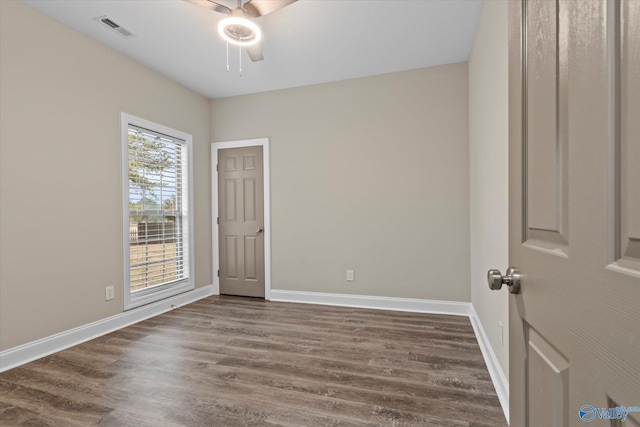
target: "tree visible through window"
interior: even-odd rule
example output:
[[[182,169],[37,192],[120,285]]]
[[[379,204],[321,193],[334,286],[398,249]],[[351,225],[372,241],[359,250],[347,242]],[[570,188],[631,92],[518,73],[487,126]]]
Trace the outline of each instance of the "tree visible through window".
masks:
[[[128,169],[129,191],[129,285],[132,292],[183,280],[187,277],[188,267],[186,263],[185,241],[186,187],[186,178],[187,159],[185,141],[134,126],[130,124],[128,128]]]

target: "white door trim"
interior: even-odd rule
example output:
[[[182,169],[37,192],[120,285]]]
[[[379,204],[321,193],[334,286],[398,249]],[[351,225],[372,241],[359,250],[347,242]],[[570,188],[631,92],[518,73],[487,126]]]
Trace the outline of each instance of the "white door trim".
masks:
[[[254,139],[211,143],[211,164],[212,222],[213,286],[215,295],[220,295],[220,285],[219,278],[217,273],[219,268],[219,231],[217,221],[219,215],[218,208],[218,176],[216,168],[218,161],[218,150],[222,149],[261,146],[263,150],[264,216],[264,246],[265,300],[270,300],[271,295],[271,254],[270,209],[270,150],[269,152],[270,143],[269,138],[258,138]]]

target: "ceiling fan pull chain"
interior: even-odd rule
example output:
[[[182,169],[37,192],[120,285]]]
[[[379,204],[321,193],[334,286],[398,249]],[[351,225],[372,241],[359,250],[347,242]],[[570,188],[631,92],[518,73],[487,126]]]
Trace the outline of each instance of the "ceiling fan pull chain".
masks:
[[[239,76],[242,77],[242,46],[239,46]]]
[[[226,70],[228,73],[230,69],[229,64],[229,44],[227,40],[226,45]]]

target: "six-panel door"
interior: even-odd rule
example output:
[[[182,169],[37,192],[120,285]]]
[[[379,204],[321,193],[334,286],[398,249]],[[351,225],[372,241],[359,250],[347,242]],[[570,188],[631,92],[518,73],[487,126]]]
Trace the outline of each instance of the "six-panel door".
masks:
[[[521,294],[510,296],[510,396],[511,426],[581,426],[588,422],[599,426],[638,425],[639,412],[622,415],[628,408],[640,408],[640,201],[640,0],[515,0],[510,3],[510,83],[510,226],[509,249],[510,264],[522,273]]]
[[[249,147],[222,149],[218,151],[218,192],[219,232],[219,260],[220,264],[219,279],[221,294],[261,297],[265,296],[264,262],[263,157],[262,146]]]

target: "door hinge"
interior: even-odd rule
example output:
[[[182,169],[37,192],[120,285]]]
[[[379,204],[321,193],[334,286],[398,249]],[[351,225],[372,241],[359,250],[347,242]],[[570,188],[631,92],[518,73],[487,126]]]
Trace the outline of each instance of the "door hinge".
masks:
[[[217,223],[219,226],[219,217],[217,217]]]
[[[220,277],[220,271],[218,268],[217,272],[217,276]]]
[[[219,171],[219,164],[216,164],[216,171]]]

